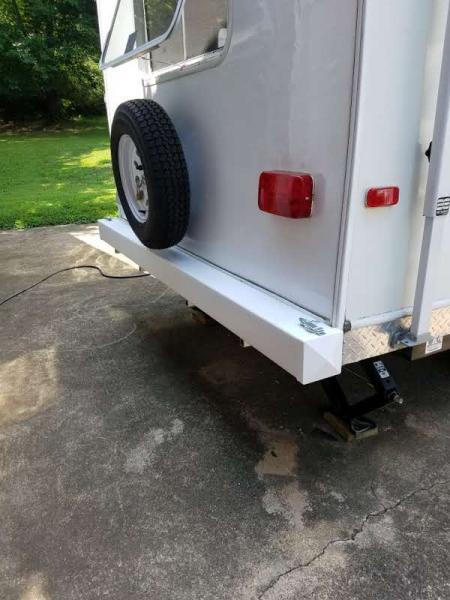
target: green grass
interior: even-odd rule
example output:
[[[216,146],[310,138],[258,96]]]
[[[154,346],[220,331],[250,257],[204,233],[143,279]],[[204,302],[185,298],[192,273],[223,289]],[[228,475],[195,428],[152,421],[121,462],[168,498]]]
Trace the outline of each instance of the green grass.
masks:
[[[115,190],[110,163],[109,138],[105,119],[90,118],[63,125],[59,130],[0,132],[0,228],[22,228],[58,224],[94,222],[98,219],[116,213]]]

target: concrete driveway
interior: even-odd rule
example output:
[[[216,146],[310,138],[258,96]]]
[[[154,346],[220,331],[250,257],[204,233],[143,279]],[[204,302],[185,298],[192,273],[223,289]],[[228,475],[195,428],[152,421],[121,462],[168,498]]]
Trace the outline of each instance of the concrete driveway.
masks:
[[[118,600],[190,600],[407,599],[421,600],[450,598],[450,454],[450,361],[447,353],[412,364],[397,356],[388,360],[406,400],[404,407],[378,414],[379,436],[354,445],[337,441],[321,431],[321,412],[326,402],[319,385],[303,387],[253,349],[241,349],[236,338],[218,325],[206,326],[193,322],[183,300],[154,279],[108,280],[91,271],[72,271],[53,278],[0,308],[0,599],[5,600],[87,600],[103,598]],[[0,299],[26,287],[52,271],[77,264],[96,264],[113,274],[135,273],[134,268],[92,246],[96,242],[94,225],[0,233]],[[364,392],[364,383],[347,371],[347,385]]]

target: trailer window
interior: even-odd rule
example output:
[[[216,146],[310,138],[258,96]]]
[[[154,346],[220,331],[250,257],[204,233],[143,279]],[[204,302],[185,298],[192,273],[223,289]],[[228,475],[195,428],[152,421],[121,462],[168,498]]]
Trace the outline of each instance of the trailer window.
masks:
[[[164,41],[175,26],[183,3],[182,0],[118,0],[112,26],[110,31],[102,58],[102,67],[113,66],[136,56],[140,53],[140,48],[145,53],[145,48]]]
[[[220,50],[225,45],[228,23],[228,0],[186,0],[178,26],[171,36],[155,50],[151,54],[152,67],[155,71],[176,65],[178,63]]]
[[[229,0],[166,0],[118,0],[115,15],[102,58],[102,68],[116,65],[149,52],[153,72],[168,69],[176,65],[222,49],[227,39]]]

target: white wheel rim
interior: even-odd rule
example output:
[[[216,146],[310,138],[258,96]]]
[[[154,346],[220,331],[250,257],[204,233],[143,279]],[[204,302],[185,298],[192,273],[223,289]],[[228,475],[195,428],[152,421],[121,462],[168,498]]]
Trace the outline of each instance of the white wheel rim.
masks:
[[[142,161],[133,139],[127,134],[121,136],[118,147],[118,158],[119,168],[122,186],[129,206],[136,220],[142,223],[147,221],[149,214],[149,199],[147,185],[143,169]]]

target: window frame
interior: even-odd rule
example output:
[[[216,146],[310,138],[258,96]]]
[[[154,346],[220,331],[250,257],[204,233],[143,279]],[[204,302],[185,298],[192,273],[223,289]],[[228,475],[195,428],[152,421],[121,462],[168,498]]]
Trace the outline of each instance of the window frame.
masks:
[[[106,62],[106,57],[115,24],[121,1],[122,0],[117,0],[115,11],[102,53],[100,63],[100,68],[102,71],[112,67],[116,67],[129,61],[142,56],[157,48],[170,37],[179,20],[184,8],[185,0],[179,0],[169,27],[165,33],[126,53],[116,58]]]
[[[220,65],[225,59],[228,53],[231,43],[233,31],[233,4],[234,0],[227,0],[228,6],[227,38],[223,47],[182,61],[169,66],[156,69],[152,69],[150,77],[143,82],[145,86],[150,86],[182,77]],[[183,10],[181,10],[180,19],[182,18]]]
[[[140,58],[149,65],[150,70],[143,82],[144,87],[148,87],[164,81],[168,81],[220,65],[225,60],[232,42],[234,21],[233,16],[233,4],[234,0],[227,0],[228,6],[227,38],[223,47],[211,52],[200,55],[169,66],[156,69],[150,68],[150,57],[145,57],[145,55],[156,49],[164,42],[169,39],[182,17],[186,0],[180,0],[173,20],[166,34],[153,41],[146,44],[125,55],[108,63],[103,63],[103,59],[109,42],[119,6],[119,1],[117,4],[111,27],[105,45],[100,65],[102,70],[122,64],[136,58]]]

